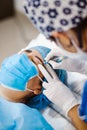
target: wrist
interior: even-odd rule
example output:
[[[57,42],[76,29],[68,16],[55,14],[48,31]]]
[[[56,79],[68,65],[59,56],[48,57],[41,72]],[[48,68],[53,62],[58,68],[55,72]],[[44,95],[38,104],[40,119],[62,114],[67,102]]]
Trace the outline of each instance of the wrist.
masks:
[[[77,110],[79,106],[79,104],[78,104],[76,105],[69,110],[68,113],[68,117],[72,120],[73,120],[75,116],[74,112],[75,114],[75,110],[79,111]]]
[[[66,105],[65,104],[64,109],[65,113],[66,111],[65,116],[70,118],[73,117],[73,113],[72,112],[75,107],[79,106],[79,104],[77,100],[75,100],[77,99],[73,97],[71,101],[71,98],[69,103],[69,100]],[[71,115],[72,113],[72,117]]]
[[[80,119],[78,113],[78,109],[79,105],[74,106],[71,110],[70,108],[70,111],[68,113],[68,115],[72,123],[75,127],[76,129],[81,130],[87,130],[87,123],[86,123],[82,120]]]

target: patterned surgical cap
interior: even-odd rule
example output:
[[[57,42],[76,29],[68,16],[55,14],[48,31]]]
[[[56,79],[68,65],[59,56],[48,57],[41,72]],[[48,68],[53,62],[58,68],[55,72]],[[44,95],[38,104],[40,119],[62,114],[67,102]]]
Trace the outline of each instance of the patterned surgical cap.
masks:
[[[26,0],[25,6],[24,6],[26,13],[28,17],[32,22],[39,30],[39,31],[43,33],[47,36],[51,35],[51,34],[54,30],[58,32],[66,31],[70,29],[71,28],[75,27],[79,25],[83,19],[87,17],[87,0]]]

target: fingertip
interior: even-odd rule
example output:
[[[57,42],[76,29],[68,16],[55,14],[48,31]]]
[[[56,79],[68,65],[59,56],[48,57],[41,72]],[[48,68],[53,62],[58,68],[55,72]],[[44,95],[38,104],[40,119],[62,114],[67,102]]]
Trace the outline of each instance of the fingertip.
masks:
[[[41,67],[41,64],[38,64],[38,67]]]
[[[54,61],[50,60],[49,61],[49,62],[51,65],[54,64]]]
[[[54,61],[50,60],[49,63],[53,68],[54,69],[59,69],[61,65],[61,63],[57,63]]]
[[[38,64],[38,67],[41,71],[43,68],[42,64]]]
[[[48,61],[53,57],[53,54],[49,53],[46,57],[45,60]]]
[[[43,82],[42,86],[43,84],[43,86],[47,84],[46,82]]]
[[[43,60],[48,61],[49,61],[49,56],[46,56],[47,57]]]
[[[49,63],[53,68],[54,70],[55,68],[55,62],[51,60],[50,59]]]
[[[43,82],[42,86],[46,89],[48,84],[47,82]]]

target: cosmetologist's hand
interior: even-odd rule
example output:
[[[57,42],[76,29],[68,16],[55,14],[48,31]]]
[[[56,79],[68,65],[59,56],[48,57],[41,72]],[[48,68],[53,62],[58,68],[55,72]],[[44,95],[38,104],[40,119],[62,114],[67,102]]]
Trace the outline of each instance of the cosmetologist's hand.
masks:
[[[45,89],[43,92],[49,100],[59,107],[59,109],[62,109],[62,113],[65,114],[63,115],[67,117],[68,111],[73,107],[78,104],[78,102],[73,94],[68,87],[61,82],[58,78],[54,70],[47,64],[46,63],[45,69],[40,63],[38,66],[40,70],[48,82],[43,82],[43,84],[42,84]]]

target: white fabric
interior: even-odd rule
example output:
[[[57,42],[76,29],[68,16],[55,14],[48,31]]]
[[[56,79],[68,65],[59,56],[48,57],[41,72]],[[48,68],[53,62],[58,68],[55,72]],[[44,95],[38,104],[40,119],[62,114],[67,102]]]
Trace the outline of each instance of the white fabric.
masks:
[[[67,72],[67,82],[69,87],[72,91],[76,93],[80,96],[82,95],[84,84],[86,80],[87,82],[87,76],[83,75],[79,73],[73,72]]]
[[[54,129],[55,130],[76,130],[74,126],[67,120],[61,115],[59,115],[61,114],[57,112],[50,107],[46,108],[46,109],[42,111],[42,113],[45,119],[51,124]]]
[[[30,42],[27,47],[23,48],[21,51],[26,50],[32,47],[37,46],[42,46],[47,47],[51,49],[57,47],[55,43],[55,42],[52,41],[48,39],[46,39],[44,35],[40,34],[39,33],[38,37]]]
[[[87,17],[87,1],[85,0],[70,0],[72,1],[68,0],[26,0],[26,4],[24,6],[25,11],[27,16],[37,29],[41,32],[46,36],[52,35],[52,32],[55,31],[57,32],[66,31],[79,25],[83,19]]]

